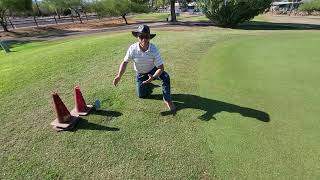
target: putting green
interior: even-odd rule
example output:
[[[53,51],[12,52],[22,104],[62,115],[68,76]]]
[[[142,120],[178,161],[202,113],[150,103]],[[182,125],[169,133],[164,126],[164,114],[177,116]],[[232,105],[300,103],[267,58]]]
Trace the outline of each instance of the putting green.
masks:
[[[319,159],[320,135],[319,130],[320,124],[316,115],[320,112],[320,86],[318,82],[320,62],[320,52],[317,45],[320,41],[319,33],[311,32],[287,32],[267,33],[239,37],[226,41],[211,49],[201,63],[200,95],[209,99],[221,101],[227,104],[212,102],[212,111],[223,110],[215,115],[216,121],[211,121],[202,126],[215,164],[215,172],[218,177],[234,178],[267,179],[277,178],[300,179],[315,179],[315,174],[319,169]],[[269,123],[259,120],[264,111],[271,117]],[[239,106],[235,109],[234,105]]]

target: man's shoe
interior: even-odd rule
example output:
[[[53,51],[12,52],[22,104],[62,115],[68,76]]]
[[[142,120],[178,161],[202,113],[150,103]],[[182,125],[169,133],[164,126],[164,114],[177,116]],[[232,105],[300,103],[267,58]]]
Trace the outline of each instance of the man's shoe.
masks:
[[[165,103],[170,111],[176,111],[176,108],[173,102],[171,101],[166,101],[164,100]]]

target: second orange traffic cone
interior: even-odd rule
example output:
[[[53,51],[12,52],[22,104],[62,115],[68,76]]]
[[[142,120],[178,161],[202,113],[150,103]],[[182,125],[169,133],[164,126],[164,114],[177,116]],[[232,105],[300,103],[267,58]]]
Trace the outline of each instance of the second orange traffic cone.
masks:
[[[76,113],[77,113],[81,116],[83,116],[87,115],[92,108],[94,106],[90,105],[87,105],[84,99],[79,86],[76,86],[74,89],[74,93],[75,107],[74,109]]]

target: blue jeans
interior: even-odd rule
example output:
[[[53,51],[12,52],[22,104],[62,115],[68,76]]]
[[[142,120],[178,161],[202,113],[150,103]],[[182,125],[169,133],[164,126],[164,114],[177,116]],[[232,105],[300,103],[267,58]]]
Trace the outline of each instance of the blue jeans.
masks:
[[[150,83],[144,84],[141,83],[149,78],[148,74],[152,75],[156,72],[157,68],[155,66],[150,72],[143,74],[138,73],[136,76],[136,92],[138,97],[141,98],[147,97],[147,96],[151,94],[152,89],[151,88]],[[156,79],[160,79],[162,82],[162,91],[164,100],[169,101],[171,101],[171,91],[170,82],[170,78],[169,74],[164,71],[163,71],[159,77]]]

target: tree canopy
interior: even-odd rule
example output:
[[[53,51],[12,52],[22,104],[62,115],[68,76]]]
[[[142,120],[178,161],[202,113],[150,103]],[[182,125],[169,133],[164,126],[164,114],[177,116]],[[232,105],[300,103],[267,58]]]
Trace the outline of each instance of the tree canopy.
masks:
[[[309,14],[314,11],[320,11],[320,0],[311,0],[313,1],[308,1],[303,3],[299,8],[300,11],[305,11],[309,13]]]
[[[60,16],[61,11],[68,9],[76,13],[81,23],[82,23],[82,21],[80,13],[80,9],[81,9],[85,6],[83,5],[87,2],[84,0],[44,0],[43,4],[44,3],[45,4],[49,11],[51,11],[54,9],[55,12]]]
[[[94,7],[95,10],[100,17],[107,16],[121,16],[125,21],[127,25],[128,23],[126,17],[127,14],[132,12],[139,13],[147,12],[151,11],[148,5],[148,1],[144,0],[103,0],[99,1],[96,1]]]
[[[0,0],[0,25],[3,27],[4,31],[8,31],[7,26],[7,17],[8,13],[19,13],[25,11],[32,10],[32,0]]]
[[[199,4],[204,14],[212,21],[223,27],[234,27],[238,24],[244,22],[253,18],[267,9],[270,8],[271,0],[198,0],[198,4]]]

